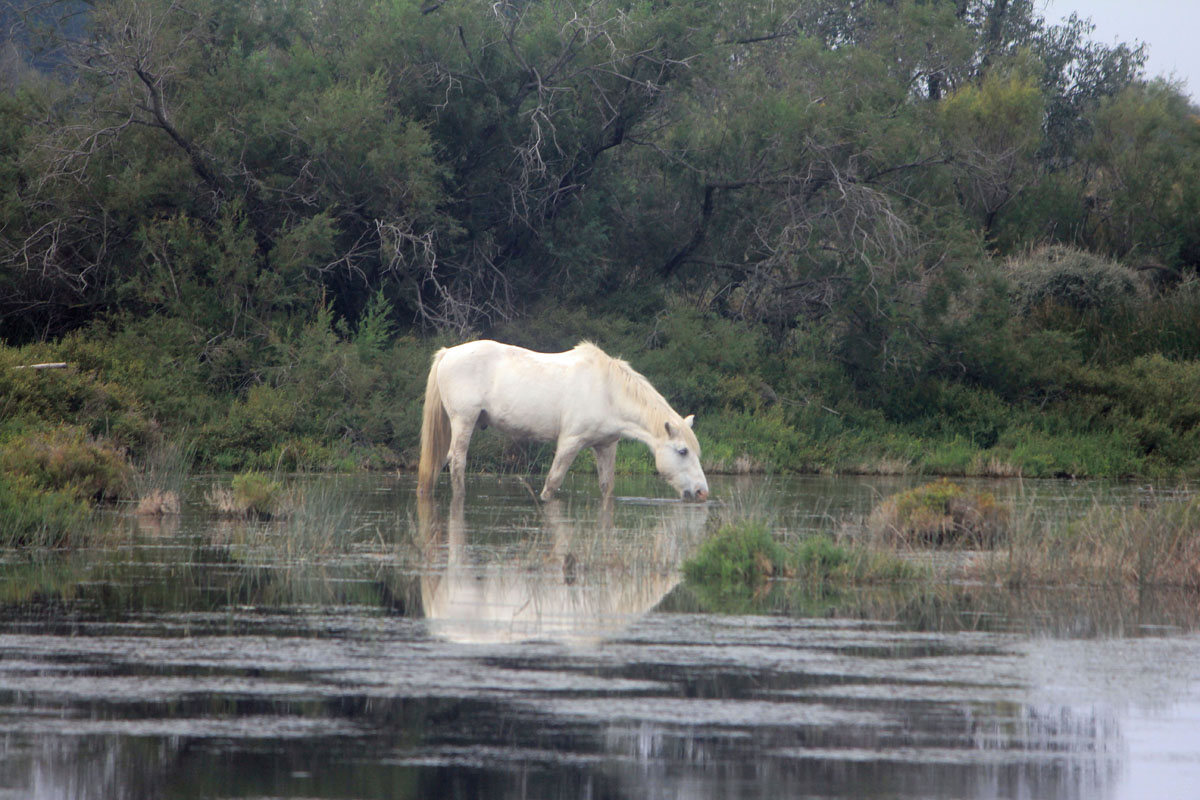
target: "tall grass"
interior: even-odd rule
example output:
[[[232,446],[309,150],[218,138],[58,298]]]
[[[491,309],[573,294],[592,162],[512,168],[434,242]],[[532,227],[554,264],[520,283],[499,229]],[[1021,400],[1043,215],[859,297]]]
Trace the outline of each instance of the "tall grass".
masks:
[[[1007,546],[975,565],[974,574],[1011,586],[1079,584],[1111,586],[1172,587],[1200,590],[1200,496],[1162,501],[1150,500],[1134,506],[1114,507],[1096,503],[1084,516],[1066,525],[1056,526],[1046,520],[1026,519],[1015,525]]]
[[[162,439],[149,448],[134,472],[133,481],[137,498],[136,512],[139,516],[154,517],[180,513],[184,487],[195,459],[195,446],[186,437]]]
[[[343,554],[363,525],[358,521],[358,506],[334,479],[306,480],[302,477],[287,483],[261,473],[249,472],[236,475],[229,486],[216,485],[205,494],[213,511],[224,520],[225,537],[246,559],[290,565],[315,564]]]

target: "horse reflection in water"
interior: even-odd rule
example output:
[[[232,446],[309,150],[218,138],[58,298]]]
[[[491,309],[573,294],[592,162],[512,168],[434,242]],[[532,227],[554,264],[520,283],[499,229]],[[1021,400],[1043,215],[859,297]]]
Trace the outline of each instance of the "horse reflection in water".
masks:
[[[657,605],[680,580],[680,564],[700,542],[708,511],[706,506],[686,504],[666,506],[651,530],[614,532],[612,502],[602,503],[596,522],[574,519],[557,500],[542,506],[542,533],[549,541],[527,541],[524,553],[493,557],[490,561],[473,559],[461,496],[452,499],[446,519],[440,519],[436,507],[429,500],[418,501],[418,515],[426,551],[439,563],[443,541],[445,565],[421,578],[421,598],[431,634],[444,639],[467,644],[488,644],[546,640],[572,645],[594,644],[623,630]]]

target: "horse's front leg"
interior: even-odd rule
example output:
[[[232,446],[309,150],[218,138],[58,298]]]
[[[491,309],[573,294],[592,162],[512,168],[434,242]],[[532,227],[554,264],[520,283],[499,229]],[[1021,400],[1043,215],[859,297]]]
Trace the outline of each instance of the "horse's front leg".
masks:
[[[596,462],[600,492],[603,497],[609,497],[613,490],[615,475],[615,465],[617,449],[617,441],[592,446]]]
[[[550,468],[540,497],[544,502],[550,500],[560,487],[571,464],[585,443],[577,437],[565,437],[558,440],[555,455]]]

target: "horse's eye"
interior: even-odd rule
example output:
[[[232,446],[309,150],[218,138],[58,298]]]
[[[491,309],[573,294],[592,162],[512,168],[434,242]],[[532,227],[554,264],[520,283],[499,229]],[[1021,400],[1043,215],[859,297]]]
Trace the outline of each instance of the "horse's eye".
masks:
[[[687,456],[689,451],[686,447],[682,447],[677,450],[679,456],[683,457]]]

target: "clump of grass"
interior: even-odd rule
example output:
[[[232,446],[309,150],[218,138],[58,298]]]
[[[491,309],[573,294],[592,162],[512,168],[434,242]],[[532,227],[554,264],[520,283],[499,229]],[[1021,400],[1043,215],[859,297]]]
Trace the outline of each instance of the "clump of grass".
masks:
[[[144,459],[138,466],[133,478],[138,500],[135,511],[139,517],[160,517],[180,513],[183,487],[192,465],[195,453],[194,446],[182,439],[161,440],[148,450]]]
[[[703,584],[710,583],[735,587],[754,587],[760,585],[767,579],[787,572],[789,557],[785,550],[771,535],[765,523],[753,520],[724,524],[713,537],[704,542],[695,555],[683,564],[684,576],[691,582]]]
[[[804,539],[796,546],[794,554],[794,574],[803,581],[832,583],[869,584],[910,581],[921,576],[920,568],[890,552],[870,549],[859,545],[843,545],[830,535],[816,535]]]
[[[328,480],[293,488],[287,495],[283,509],[282,540],[288,561],[308,561],[321,559],[343,551],[363,525],[356,523],[358,508],[347,493]]]
[[[143,517],[158,517],[179,514],[181,510],[181,501],[178,493],[170,490],[152,489],[147,492],[140,494],[135,510],[136,515]]]
[[[283,485],[263,473],[250,471],[235,475],[228,487],[216,485],[206,495],[206,499],[218,514],[225,517],[267,520],[278,517],[285,511],[286,497]]]
[[[1010,514],[1008,508],[1000,504],[990,492],[971,491],[945,478],[888,497],[872,511],[868,519],[868,529],[877,536],[882,535],[910,545],[951,545],[992,546],[1007,533]]]

